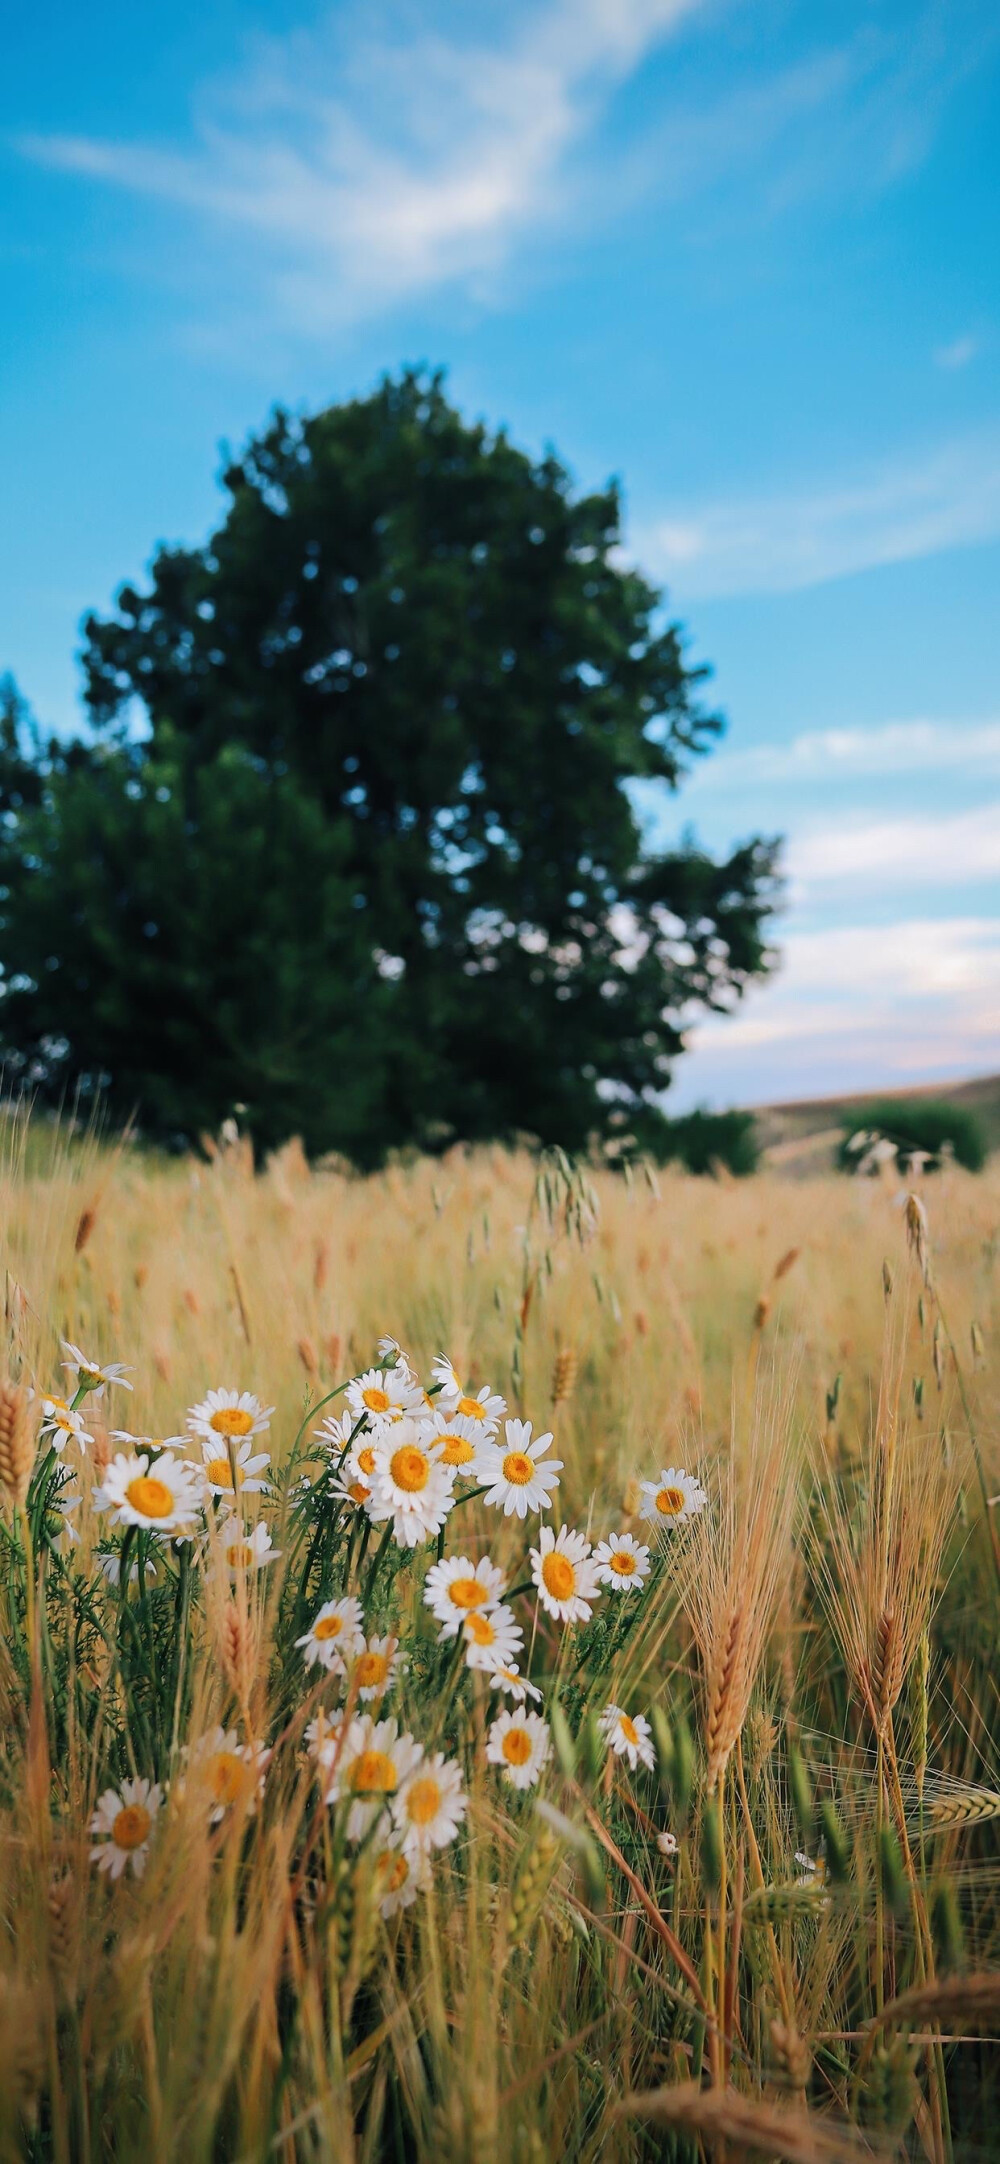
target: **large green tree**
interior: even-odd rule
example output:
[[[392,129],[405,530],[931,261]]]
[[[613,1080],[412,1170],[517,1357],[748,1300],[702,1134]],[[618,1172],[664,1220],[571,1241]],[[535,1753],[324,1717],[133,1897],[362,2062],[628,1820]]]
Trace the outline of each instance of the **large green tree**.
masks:
[[[368,1164],[394,1145],[527,1132],[574,1147],[641,1111],[664,1086],[692,1009],[728,1005],[767,965],[766,930],[775,887],[775,845],[751,839],[718,863],[699,850],[643,851],[634,785],[660,783],[666,796],[719,733],[656,589],[619,560],[620,508],[616,487],[579,498],[553,456],[537,462],[455,411],[438,378],[408,371],[367,397],[301,419],[280,411],[224,475],[227,513],[205,548],[160,549],[147,592],[124,586],[112,617],[86,621],[84,661],[93,743],[29,749],[16,716],[0,749],[5,816],[0,914],[0,1036],[6,1062],[49,1090],[96,1086],[153,1132],[191,1133],[240,1102],[261,1141],[300,1130],[311,1148],[337,1148]]]

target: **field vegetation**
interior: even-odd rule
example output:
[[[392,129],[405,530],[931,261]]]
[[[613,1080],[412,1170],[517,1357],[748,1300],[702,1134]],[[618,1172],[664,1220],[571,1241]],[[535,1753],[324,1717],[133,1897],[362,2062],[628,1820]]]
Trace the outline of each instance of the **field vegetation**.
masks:
[[[1000,2008],[997,1711],[1000,1176],[946,1167],[909,1200],[891,1171],[869,1181],[689,1178],[673,1170],[590,1173],[555,1153],[457,1152],[359,1177],[310,1167],[293,1143],[258,1170],[232,1130],[207,1161],[159,1161],[10,1121],[3,1179],[6,1357],[0,1384],[0,2158],[47,2160],[540,2160],[988,2156],[999,2100],[994,2037]]]

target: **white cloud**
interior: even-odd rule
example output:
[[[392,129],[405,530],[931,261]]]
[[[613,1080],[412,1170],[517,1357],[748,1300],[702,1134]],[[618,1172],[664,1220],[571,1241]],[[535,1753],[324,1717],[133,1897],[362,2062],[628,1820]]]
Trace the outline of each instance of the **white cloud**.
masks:
[[[970,335],[963,335],[935,350],[934,359],[937,366],[950,371],[959,370],[967,366],[976,356],[979,350],[978,340]]]
[[[374,19],[354,10],[330,18],[324,31],[257,42],[252,63],[223,90],[202,98],[195,120],[195,147],[188,151],[64,136],[25,137],[19,148],[39,162],[173,202],[249,234],[273,252],[271,276],[278,304],[300,328],[320,329],[451,280],[491,273],[516,235],[553,212],[566,156],[614,89],[700,0],[550,0],[500,17],[506,31],[488,41],[445,37],[397,9]]]
[[[870,728],[838,727],[801,732],[787,744],[767,743],[730,751],[724,748],[693,769],[689,786],[704,792],[742,791],[754,783],[780,782],[790,788],[822,782],[826,787],[871,779],[1000,770],[1000,719],[978,722],[911,719],[876,725]]]
[[[688,599],[792,591],[852,573],[990,539],[1000,534],[1000,432],[990,429],[860,474],[855,480],[812,490],[666,508],[660,517],[638,525],[632,540],[638,559]]]
[[[672,1102],[763,1102],[847,1090],[864,1090],[988,1071],[1000,1064],[1000,921],[981,917],[934,919],[921,917],[882,928],[863,923],[787,935],[780,974],[751,993],[733,1018],[708,1018],[691,1031],[689,1056],[679,1064]]]
[[[833,825],[797,833],[789,844],[786,861],[790,876],[810,889],[849,882],[855,891],[862,886],[883,893],[903,884],[916,890],[965,884],[1000,874],[1000,801],[948,815],[888,817]]]

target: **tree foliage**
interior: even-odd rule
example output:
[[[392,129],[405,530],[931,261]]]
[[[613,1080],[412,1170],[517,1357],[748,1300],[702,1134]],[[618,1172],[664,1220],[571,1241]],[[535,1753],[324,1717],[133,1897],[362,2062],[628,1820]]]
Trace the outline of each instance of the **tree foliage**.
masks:
[[[525,1132],[576,1148],[662,1091],[692,1008],[728,1005],[767,964],[766,931],[775,885],[775,845],[752,839],[718,863],[689,843],[678,851],[643,850],[637,796],[669,792],[720,731],[651,584],[621,563],[617,489],[577,497],[554,456],[537,461],[458,415],[437,378],[410,371],[365,398],[301,419],[280,411],[224,475],[227,512],[205,548],[159,550],[148,590],[121,589],[113,615],[86,621],[84,664],[93,743],[43,749],[12,709],[0,752],[5,832],[0,932],[4,1058],[48,1092],[101,1085],[120,1114],[135,1106],[149,1132],[190,1134],[242,1102],[256,1137],[270,1143],[291,1131],[372,1164],[390,1147]]]

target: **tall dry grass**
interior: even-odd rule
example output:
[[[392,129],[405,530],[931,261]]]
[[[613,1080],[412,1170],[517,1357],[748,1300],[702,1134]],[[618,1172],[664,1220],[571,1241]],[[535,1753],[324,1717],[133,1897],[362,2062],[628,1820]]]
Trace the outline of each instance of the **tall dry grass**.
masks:
[[[947,1172],[927,1184],[920,1241],[892,1185],[592,1177],[496,1150],[397,1167],[369,1181],[310,1169],[292,1146],[256,1176],[242,1144],[220,1145],[214,1163],[160,1163],[11,1124],[2,1179],[6,1361],[0,1405],[0,2069],[0,2158],[76,2158],[613,2159],[716,2156],[987,2156],[996,2089],[1000,1772],[996,1747],[997,1553],[1000,1177]],[[214,1383],[252,1389],[276,1408],[268,1438],[276,1463],[316,1474],[315,1407],[366,1365],[388,1330],[425,1373],[440,1350],[555,1435],[563,1469],[554,1523],[640,1533],[637,1481],[677,1464],[700,1476],[710,1507],[662,1552],[649,1587],[566,1632],[520,1599],[554,1747],[541,1787],[518,1796],[486,1761],[487,1684],[443,1661],[420,1596],[428,1552],[324,1545],[282,1486],[270,1514],[283,1561],[255,1577],[169,1569],[115,1597],[92,1563],[105,1529],[90,1494],[114,1425],[164,1437]],[[330,1678],[297,1657],[291,1620],[314,1604],[322,1591],[359,1591],[372,1626],[398,1634],[410,1664],[392,1709],[421,1742],[462,1759],[469,1817],[416,1904],[383,1921],[374,1846],[352,1851],[318,1787],[305,1727],[335,1702]],[[93,1405],[70,1546],[55,1508],[37,1509],[36,1415],[24,1393],[54,1385],[62,1338],[133,1366],[134,1398]],[[170,1785],[144,1876],[111,1884],[90,1865],[88,1823],[99,1794],[132,1774]],[[183,1750],[219,1722],[272,1747],[264,1788],[210,1826]],[[523,1577],[529,1532],[471,1502],[446,1543]],[[652,1719],[656,1774],[607,1755],[595,1719],[609,1700]]]

